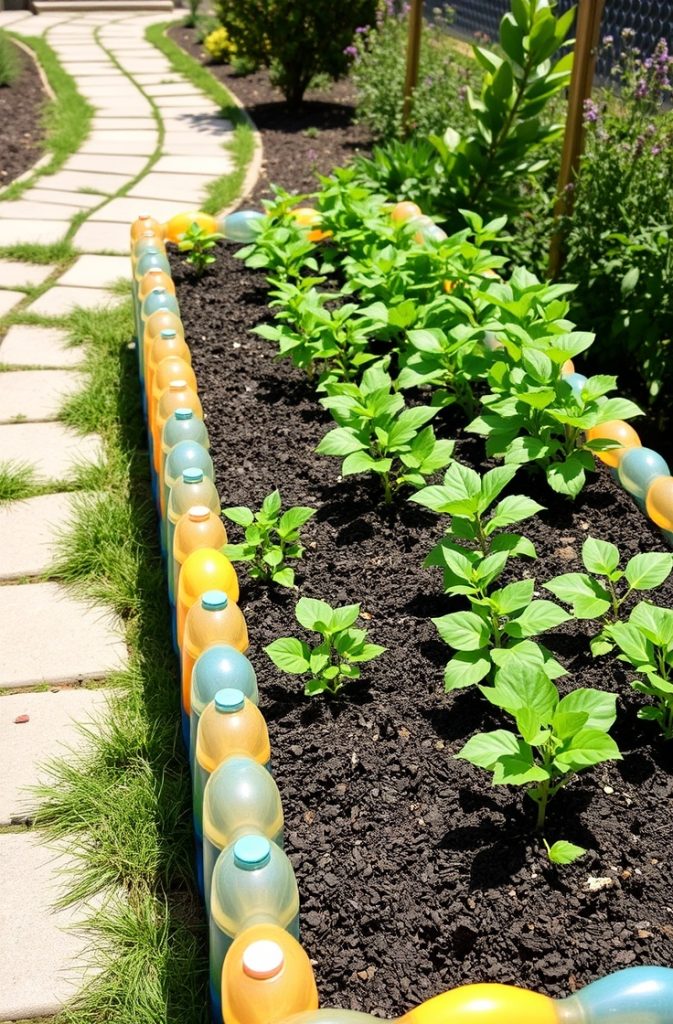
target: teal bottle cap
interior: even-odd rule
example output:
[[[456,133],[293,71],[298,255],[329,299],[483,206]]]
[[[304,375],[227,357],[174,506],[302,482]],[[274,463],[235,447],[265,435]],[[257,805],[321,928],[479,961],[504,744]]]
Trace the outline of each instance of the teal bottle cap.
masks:
[[[151,290],[150,294],[163,296],[168,294],[164,287],[155,287]]]
[[[180,408],[175,411],[175,419],[182,421],[190,420],[194,416],[192,408]],[[171,334],[175,334],[174,330]],[[164,334],[163,330],[161,333]]]
[[[236,866],[244,870],[257,870],[269,863],[271,856],[271,846],[269,841],[266,837],[259,835],[248,835],[240,838],[234,845],[234,861]]]
[[[189,467],[183,471],[182,477],[184,482],[190,484],[201,483],[204,477],[203,470],[197,467]]]
[[[244,708],[245,696],[241,690],[233,688],[222,688],[215,695],[214,701],[216,710],[222,713],[234,713]]]
[[[206,610],[213,611],[225,609],[228,603],[228,597],[225,591],[218,590],[211,590],[204,593],[201,598],[201,606]]]
[[[177,332],[173,329],[162,329],[160,332],[160,336],[165,339],[170,338],[177,337]]]

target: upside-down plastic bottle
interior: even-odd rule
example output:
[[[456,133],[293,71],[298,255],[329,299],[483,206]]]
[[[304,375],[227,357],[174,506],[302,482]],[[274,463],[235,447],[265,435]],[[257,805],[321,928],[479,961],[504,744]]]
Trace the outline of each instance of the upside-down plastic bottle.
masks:
[[[141,306],[145,299],[153,290],[162,288],[172,295],[176,294],[174,283],[169,273],[164,270],[162,266],[158,265],[145,270],[142,276],[136,276],[138,300]],[[149,256],[146,253],[138,262],[136,269],[136,274],[138,274],[138,270],[142,268],[148,260]],[[162,260],[166,259],[158,254],[153,259]]]
[[[654,966],[630,967],[594,982],[565,999],[557,999],[511,986],[485,983],[462,986],[439,995],[414,1008],[396,1020],[394,1024],[673,1024],[673,969]],[[283,1024],[374,1024],[379,1019],[364,1013],[340,1009],[325,1008],[309,1013],[301,1013],[283,1018]]]
[[[288,932],[295,940],[299,940],[299,895],[295,875],[289,860],[283,850],[267,838],[256,833],[242,837],[221,852],[216,863],[211,884],[209,961],[210,969],[210,989],[214,1020],[220,1020],[222,1011],[220,1002],[224,959],[236,936],[252,926],[266,923],[276,925]]]
[[[197,865],[201,896],[205,896],[206,908],[210,906],[210,885],[215,864],[221,851],[243,835],[257,832],[283,847],[283,810],[278,788],[270,772],[249,756],[231,756],[221,763],[208,779],[203,795],[203,862]]]
[[[192,604],[186,616],[181,647],[182,711],[183,737],[188,751],[190,744],[191,683],[193,666],[199,655],[210,646],[216,643],[227,643],[244,653],[249,645],[248,632],[243,614],[234,600],[223,590],[209,590],[202,593],[199,599]]]
[[[192,786],[195,833],[198,837],[203,835],[203,796],[208,779],[217,767],[228,757],[237,755],[250,757],[268,769],[270,758],[270,746],[267,726],[263,716],[256,705],[249,700],[242,691],[234,688],[223,688],[217,692],[213,700],[205,708],[199,720],[196,741]]]
[[[157,336],[152,339],[145,347],[144,364],[145,399],[147,403],[153,392],[153,381],[157,366],[165,359],[171,357],[176,357],[182,360],[191,367],[192,363],[191,351],[184,338],[182,331],[178,331],[174,328],[162,328]]]
[[[179,408],[191,408],[195,415],[203,419],[203,410],[196,389],[189,383],[189,378],[193,376],[193,372],[189,366],[189,377],[177,378],[170,381],[167,387],[161,393],[157,405],[149,410],[149,421],[151,425],[153,465],[154,472],[157,476],[157,494],[161,493],[159,477],[160,468],[161,438],[164,426],[168,418]],[[164,363],[173,363],[173,357],[169,357]],[[156,377],[159,381],[162,367],[160,367]]]
[[[146,228],[139,237],[132,241],[131,248],[131,256],[132,268],[134,268],[139,258],[148,250],[153,249],[165,255],[166,251],[163,236],[159,234],[151,228]]]
[[[138,216],[131,224],[130,233],[130,239],[132,244],[149,230],[156,233],[158,237],[163,239],[164,234],[163,225],[148,213],[142,211]]]
[[[155,444],[161,444],[161,435],[156,426],[159,404],[163,395],[168,389],[173,381],[184,381],[194,392],[198,393],[196,378],[190,362],[175,354],[165,357],[156,367],[152,375],[152,390],[147,393],[147,407],[146,411],[149,451],[151,455],[151,465],[153,477],[158,477],[161,460],[161,452],[155,452]],[[199,418],[203,419],[202,413],[194,405],[184,407],[190,407]],[[157,459],[159,464],[158,469],[156,465]]]
[[[192,683],[190,695],[190,751],[189,755],[190,769],[194,772],[196,740],[200,718],[208,704],[212,701],[219,690],[227,688],[239,689],[255,706],[260,702],[255,671],[249,659],[235,648],[227,644],[216,644],[206,649],[197,659],[192,670]]]
[[[168,562],[168,581],[169,589],[173,596],[172,603],[176,601],[181,566],[193,551],[203,548],[220,549],[227,543],[227,534],[222,518],[205,506],[194,506],[181,516],[175,527],[173,542],[173,556]]]
[[[265,923],[255,925],[242,931],[231,945],[224,962],[221,987],[222,1017],[224,1024],[270,1024],[302,1011],[315,1010],[318,1006],[318,995],[313,972],[308,956],[296,939],[278,925]]]
[[[168,311],[174,313],[179,317],[179,306],[175,296],[163,288],[155,288],[146,296],[141,305],[140,310],[141,321],[143,325],[149,320],[150,316],[159,311]]]
[[[165,519],[170,491],[180,480],[185,470],[189,468],[200,468],[206,477],[214,479],[214,469],[212,460],[207,449],[200,443],[188,440],[178,442],[170,451],[163,465],[163,473],[159,473],[159,480],[163,483],[159,490],[160,497],[159,508],[161,515]],[[169,585],[172,592],[172,571],[169,575]]]
[[[199,597],[208,590],[216,589],[223,591],[236,602],[240,596],[238,578],[230,560],[218,550],[207,548],[198,548],[187,557],[181,568],[176,604],[178,645],[182,648],[186,617],[190,608]],[[176,488],[174,488],[169,503],[169,518],[171,515],[171,502]]]

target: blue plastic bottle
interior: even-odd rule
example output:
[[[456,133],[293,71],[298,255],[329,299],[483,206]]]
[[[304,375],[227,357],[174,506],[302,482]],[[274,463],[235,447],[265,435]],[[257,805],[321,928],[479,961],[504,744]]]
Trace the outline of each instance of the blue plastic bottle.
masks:
[[[218,228],[225,238],[230,241],[247,243],[253,241],[257,234],[259,224],[264,218],[264,214],[255,210],[242,210],[227,214],[218,221]]]
[[[216,862],[211,885],[209,958],[210,966],[210,990],[214,1021],[221,1021],[221,983],[224,958],[235,937],[245,928],[262,923],[276,924],[290,933],[295,939],[299,940],[299,895],[294,871],[287,856],[276,844],[259,834],[250,834],[242,837],[223,851]]]
[[[196,660],[192,673],[190,724],[190,769],[194,770],[195,747],[199,720],[206,706],[214,699],[217,692],[224,688],[234,688],[243,692],[253,704],[258,705],[259,697],[256,675],[253,666],[247,657],[229,644],[215,644],[202,653]]]

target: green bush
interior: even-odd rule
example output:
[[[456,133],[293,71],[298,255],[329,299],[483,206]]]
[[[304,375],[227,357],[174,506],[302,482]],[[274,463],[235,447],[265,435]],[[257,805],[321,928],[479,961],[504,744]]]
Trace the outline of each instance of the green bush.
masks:
[[[16,48],[6,33],[0,31],[0,87],[5,86],[9,86],[17,77],[20,71],[20,65]]]
[[[663,411],[673,383],[672,333],[673,297],[673,114],[671,108],[673,59],[663,39],[648,58],[627,51],[615,68],[619,93],[604,89],[585,105],[587,146],[575,187],[575,209],[567,224],[567,260],[563,277],[578,283],[574,299],[578,317],[596,331],[595,360],[606,373],[628,365],[641,399],[656,410],[659,400]],[[628,46],[633,35],[624,29],[623,40]]]
[[[272,81],[280,87],[289,103],[300,103],[310,82],[316,75],[325,74],[335,80],[348,69],[348,55],[344,52],[350,44],[357,27],[373,23],[375,12],[375,0],[277,0],[216,0],[216,13],[227,30],[241,59],[257,66],[270,67]]]
[[[357,120],[367,125],[377,139],[388,140],[401,137],[405,132],[403,128],[403,104],[408,26],[408,14],[404,6],[399,10],[386,8],[377,15],[377,24],[366,31],[358,31],[351,47],[347,48],[353,58],[352,77],[358,91]],[[448,123],[462,131],[468,124],[467,86],[473,86],[480,76],[476,61],[462,54],[456,43],[451,41],[446,31],[452,12],[447,10],[433,23],[423,25],[418,84],[414,92],[409,133],[420,137],[443,132]]]

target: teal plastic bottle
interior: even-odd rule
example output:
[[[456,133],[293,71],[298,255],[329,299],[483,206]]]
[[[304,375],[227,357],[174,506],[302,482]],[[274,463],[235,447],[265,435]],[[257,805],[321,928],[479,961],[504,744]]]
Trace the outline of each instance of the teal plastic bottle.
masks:
[[[240,210],[224,215],[218,222],[218,228],[226,240],[237,242],[252,242],[257,234],[259,223],[264,220],[265,214],[255,210]]]
[[[176,297],[164,288],[154,288],[145,298],[138,308],[137,329],[138,345],[137,349],[139,378],[144,387],[144,367],[145,363],[144,340],[144,324],[151,314],[163,309],[180,316],[179,306]]]
[[[215,644],[207,649],[197,658],[192,671],[192,678],[190,714],[190,768],[194,771],[196,739],[200,717],[208,704],[212,701],[219,690],[226,688],[234,688],[240,690],[255,705],[259,705],[259,696],[256,676],[253,666],[247,657],[229,644]]]
[[[284,819],[280,794],[272,775],[252,758],[245,756],[233,756],[222,762],[209,778],[205,788],[203,800],[203,836],[197,835],[197,876],[201,894],[210,913],[210,889],[214,867],[220,852],[245,834],[258,833],[267,837],[282,847]],[[202,840],[203,856],[198,858],[199,844]]]
[[[171,565],[173,554],[173,541],[176,525],[179,518],[195,505],[205,505],[219,516],[221,507],[219,496],[211,478],[205,475],[202,469],[196,465],[186,469],[179,480],[169,489],[165,515],[162,520],[167,560],[167,564]],[[174,606],[175,598],[169,589],[169,598]]]
[[[169,497],[171,490],[181,479],[185,470],[193,468],[201,469],[205,478],[214,481],[214,469],[212,460],[206,448],[198,442],[186,440],[177,443],[171,450],[164,464],[163,480],[159,478],[160,495],[159,499],[159,510],[162,520],[166,518]],[[168,572],[169,592],[174,595],[174,580],[173,557],[168,559]],[[171,601],[175,604],[175,595]]]
[[[299,940],[299,895],[295,875],[291,864],[283,850],[263,835],[247,834],[221,852],[215,866],[211,886],[209,963],[210,967],[210,991],[215,1021],[221,1020],[221,983],[224,958],[235,937],[244,929],[256,924],[265,923],[276,924],[290,933],[295,939]]]

